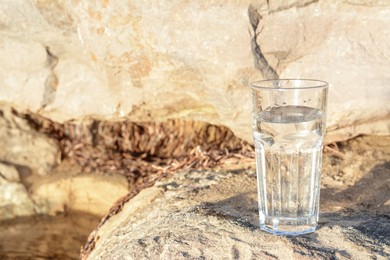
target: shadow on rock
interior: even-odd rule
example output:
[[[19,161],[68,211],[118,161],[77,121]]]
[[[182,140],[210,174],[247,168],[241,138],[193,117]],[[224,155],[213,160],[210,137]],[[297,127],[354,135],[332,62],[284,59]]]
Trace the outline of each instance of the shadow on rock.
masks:
[[[286,237],[294,246],[295,252],[304,256],[344,258],[352,258],[350,247],[351,243],[364,248],[373,256],[380,256],[387,257],[387,249],[390,244],[390,206],[388,202],[390,198],[390,162],[385,162],[377,165],[369,170],[365,175],[352,186],[340,191],[328,188],[321,191],[321,208],[326,209],[321,211],[318,229],[315,233],[294,237]],[[243,188],[241,193],[219,200],[211,202],[203,202],[196,207],[199,213],[225,220],[255,232],[259,227],[257,197],[255,182],[255,178],[253,183]],[[328,210],[333,208],[338,210]]]
[[[320,207],[326,211],[330,209],[338,209],[338,211],[367,212],[382,214],[390,214],[390,161],[386,162],[382,163],[375,166],[369,171],[358,181],[353,185],[341,191],[331,188],[323,189],[321,192],[321,198]]]
[[[253,230],[257,229],[259,221],[258,218],[258,213],[257,200],[253,198],[254,194],[250,192],[246,192],[230,197],[226,199],[214,202],[206,202],[202,203],[195,208],[202,213],[210,216],[214,216],[218,218],[222,218],[239,225]]]

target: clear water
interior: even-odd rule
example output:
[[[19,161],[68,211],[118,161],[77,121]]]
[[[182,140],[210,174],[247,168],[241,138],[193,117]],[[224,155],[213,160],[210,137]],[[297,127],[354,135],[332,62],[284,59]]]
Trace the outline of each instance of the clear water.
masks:
[[[302,106],[283,106],[270,109],[259,113],[254,121],[254,140],[256,152],[256,160],[258,181],[260,223],[261,228],[271,233],[292,235],[312,232],[315,230],[318,217],[318,211],[322,149],[322,136],[323,130],[321,110]]]

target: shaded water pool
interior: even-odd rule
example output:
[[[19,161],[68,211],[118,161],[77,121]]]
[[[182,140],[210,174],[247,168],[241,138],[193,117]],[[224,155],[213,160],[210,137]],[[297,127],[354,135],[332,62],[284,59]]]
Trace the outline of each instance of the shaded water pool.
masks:
[[[96,216],[85,213],[73,212],[56,216],[44,216],[22,217],[17,218],[0,222],[0,259],[79,259],[80,247],[85,244],[88,236],[94,229],[98,225],[100,218]]]

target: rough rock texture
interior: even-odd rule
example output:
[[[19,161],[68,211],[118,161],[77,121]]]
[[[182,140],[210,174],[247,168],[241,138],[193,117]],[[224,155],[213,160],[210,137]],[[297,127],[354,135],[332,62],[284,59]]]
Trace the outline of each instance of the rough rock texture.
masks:
[[[110,174],[98,172],[92,173],[85,173],[81,167],[76,165],[71,165],[68,161],[64,161],[57,167],[49,172],[49,176],[41,177],[35,175],[31,175],[20,179],[18,170],[14,166],[10,165],[0,164],[0,221],[25,216],[30,216],[42,214],[57,215],[55,214],[72,211],[78,211],[102,217],[116,200],[124,196],[128,193],[129,187],[127,180],[124,176]]]
[[[34,173],[42,176],[46,174],[60,162],[60,151],[58,145],[55,140],[39,132],[32,128],[26,119],[19,117],[17,111],[10,107],[0,104],[0,138],[1,142],[0,157],[0,161],[15,165],[16,165],[20,168],[24,168],[25,171]]]
[[[12,218],[16,216],[26,216],[33,215],[35,211],[34,203],[30,197],[26,188],[20,181],[18,172],[14,166],[4,164],[0,162],[0,220],[8,219]]]
[[[240,137],[251,140],[247,84],[251,81],[269,77],[267,71],[273,71],[272,75],[282,77],[304,77],[324,79],[331,83],[329,113],[329,141],[345,139],[360,133],[389,133],[389,116],[388,67],[390,30],[388,26],[390,14],[390,4],[386,1],[357,0],[333,1],[298,0],[278,1],[223,0],[191,1],[178,0],[140,1],[79,1],[18,0],[0,2],[0,21],[2,28],[0,35],[0,99],[60,121],[92,115],[114,118],[125,116],[132,120],[151,121],[182,117],[228,126]],[[253,13],[257,13],[259,18],[256,33],[249,22],[248,8],[251,4]],[[257,34],[258,52],[252,53],[251,40]],[[263,57],[259,72],[254,65],[254,57]]]
[[[51,173],[50,177],[34,181],[30,188],[32,198],[37,205],[37,207],[41,213],[53,215],[59,212],[65,212],[69,210],[75,211],[86,212],[98,216],[103,215],[111,206],[116,200],[127,194],[129,189],[127,179],[123,176],[110,174],[96,173],[84,173],[80,167],[70,165],[69,162],[63,162],[60,166]]]
[[[235,170],[181,172],[144,190],[124,205],[122,211],[108,219],[93,233],[83,253],[85,258],[92,259],[269,259],[310,259],[314,258],[331,259],[388,259],[390,255],[390,182],[390,165],[388,160],[390,156],[390,138],[364,137],[350,141],[339,148],[345,159],[325,154],[322,185],[320,225],[315,233],[297,237],[278,237],[259,231],[258,224],[256,178],[253,168],[246,169],[245,165],[238,165]]]
[[[81,165],[72,165],[67,161],[61,161],[62,153],[58,140],[36,129],[26,114],[23,115],[9,106],[0,105],[0,220],[23,216],[29,216],[37,214],[53,214],[70,210],[78,210],[102,216],[117,199],[125,195],[128,191],[128,182],[124,176],[113,176],[102,171],[93,174],[85,172]]]

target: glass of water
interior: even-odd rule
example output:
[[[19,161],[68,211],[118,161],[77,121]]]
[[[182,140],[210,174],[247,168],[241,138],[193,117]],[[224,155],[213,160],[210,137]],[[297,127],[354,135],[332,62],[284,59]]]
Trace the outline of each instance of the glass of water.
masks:
[[[258,191],[260,225],[261,229],[274,234],[287,235],[297,235],[314,232],[316,228],[319,214],[320,181],[322,161],[322,148],[325,131],[328,84],[324,81],[296,79],[279,79],[253,82],[250,87],[253,111],[253,136],[256,155],[256,164]]]

